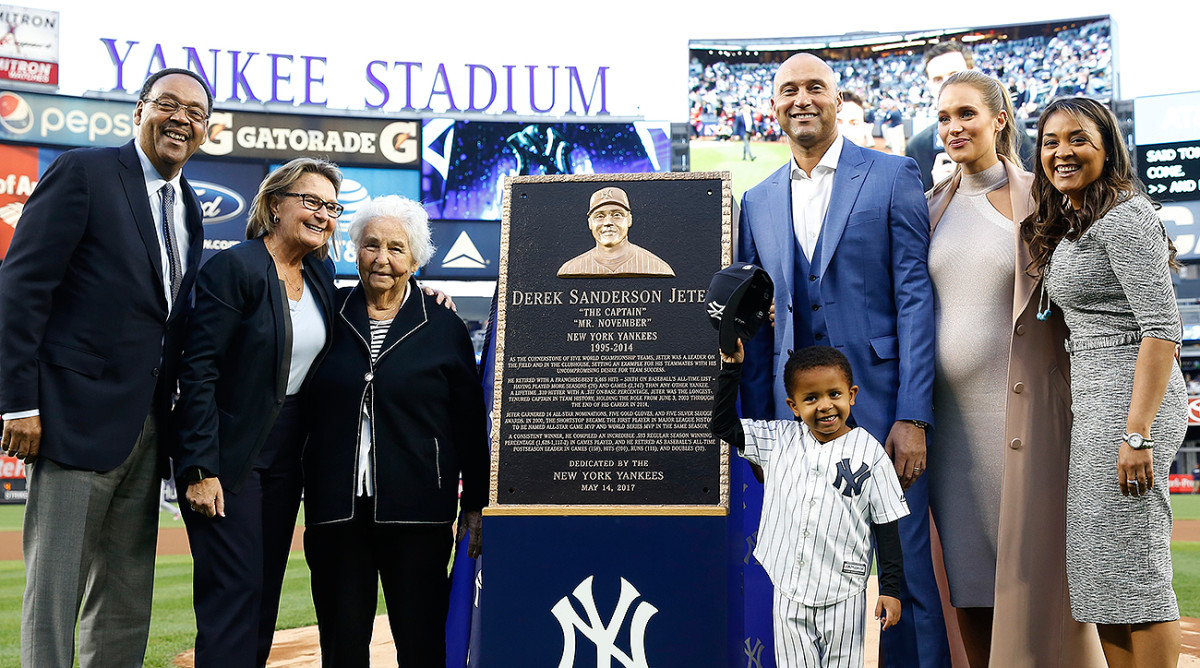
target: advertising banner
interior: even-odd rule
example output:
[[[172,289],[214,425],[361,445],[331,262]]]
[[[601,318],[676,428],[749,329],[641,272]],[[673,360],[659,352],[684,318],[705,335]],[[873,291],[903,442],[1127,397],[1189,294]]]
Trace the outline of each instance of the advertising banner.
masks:
[[[341,163],[418,168],[420,164],[420,122],[415,120],[356,118],[340,116],[317,116],[216,110],[210,117],[207,140],[196,155],[283,162],[304,154]],[[133,101],[116,101],[0,90],[0,140],[79,147],[122,145],[133,137]]]
[[[1170,474],[1170,493],[1182,493],[1189,494],[1194,493],[1194,479],[1192,475],[1188,474]]]
[[[442,221],[432,221],[432,239],[437,249],[432,260],[421,270],[422,278],[453,280],[496,279],[498,274],[501,223],[489,221]]]
[[[416,120],[395,120],[333,116],[290,115],[266,113],[215,111],[210,119],[208,141],[199,148],[202,153],[213,156],[284,161],[302,155],[324,158],[337,163],[419,167],[420,153],[420,122]]]
[[[217,252],[238,244],[245,239],[245,229],[250,206],[261,182],[266,174],[266,167],[260,163],[241,163],[200,158],[192,158],[184,169],[184,173],[200,200],[204,226],[204,242],[202,262],[206,261]]]
[[[6,504],[25,503],[28,494],[25,463],[21,459],[0,454],[0,504]]]
[[[374,198],[387,195],[400,195],[415,201],[420,201],[420,174],[415,170],[395,170],[347,167],[342,167],[343,178],[338,201],[346,208],[337,221],[337,228],[334,238],[333,258],[338,277],[357,278],[356,249],[349,238],[349,228],[359,208]]]
[[[0,30],[4,31],[0,39],[0,80],[5,80],[53,86],[58,84],[59,38],[59,13],[55,11],[0,4]]]
[[[0,260],[5,257],[25,204],[39,177],[38,149],[31,147],[14,146],[0,144]]]

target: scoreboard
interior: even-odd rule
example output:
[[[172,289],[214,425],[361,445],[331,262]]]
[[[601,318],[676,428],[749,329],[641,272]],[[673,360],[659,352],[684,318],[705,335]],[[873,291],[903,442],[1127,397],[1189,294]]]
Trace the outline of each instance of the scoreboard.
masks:
[[[1139,176],[1146,186],[1149,196],[1161,202],[1200,201],[1200,92],[1137,98],[1134,103],[1134,127]]]
[[[1140,177],[1147,188],[1147,192],[1152,198],[1162,201],[1177,201],[1200,200],[1200,140],[1186,142],[1176,142],[1137,147],[1137,155]]]

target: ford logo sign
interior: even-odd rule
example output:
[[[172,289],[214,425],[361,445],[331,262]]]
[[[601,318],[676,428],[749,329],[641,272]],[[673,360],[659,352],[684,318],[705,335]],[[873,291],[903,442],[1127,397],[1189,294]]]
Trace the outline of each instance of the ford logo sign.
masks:
[[[247,207],[244,198],[232,189],[210,182],[192,181],[190,182],[200,201],[204,225],[219,223],[230,220],[245,212]]]

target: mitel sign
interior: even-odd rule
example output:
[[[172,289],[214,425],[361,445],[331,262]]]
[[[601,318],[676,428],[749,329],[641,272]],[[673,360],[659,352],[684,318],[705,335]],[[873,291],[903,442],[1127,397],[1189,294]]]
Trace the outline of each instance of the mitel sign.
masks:
[[[0,61],[0,80],[6,80],[53,86],[58,84],[59,12],[0,4]]]

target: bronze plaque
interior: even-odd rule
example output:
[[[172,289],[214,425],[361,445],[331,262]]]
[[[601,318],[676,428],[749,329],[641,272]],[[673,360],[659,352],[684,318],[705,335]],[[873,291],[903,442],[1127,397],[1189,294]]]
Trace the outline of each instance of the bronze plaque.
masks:
[[[707,316],[703,297],[713,274],[732,261],[732,207],[728,172],[513,177],[506,180],[498,297],[490,514],[605,513],[722,514],[728,506],[728,449],[708,431],[718,354],[717,336]]]

